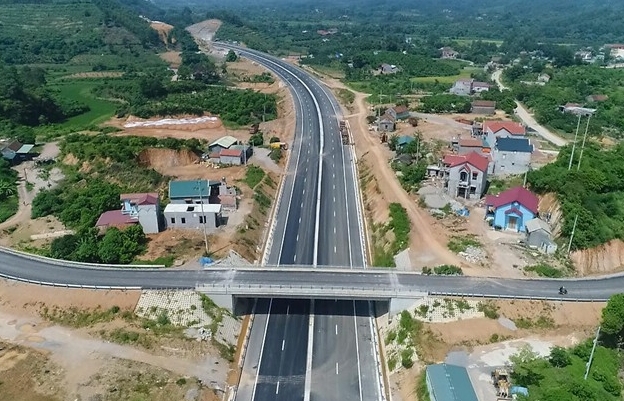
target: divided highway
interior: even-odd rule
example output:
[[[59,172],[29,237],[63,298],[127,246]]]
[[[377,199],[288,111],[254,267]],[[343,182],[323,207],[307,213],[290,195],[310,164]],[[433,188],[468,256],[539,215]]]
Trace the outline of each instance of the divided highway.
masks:
[[[544,279],[524,280],[459,277],[439,277],[384,271],[366,272],[359,270],[366,267],[356,187],[357,178],[353,167],[351,149],[339,140],[335,99],[319,82],[301,70],[278,59],[251,50],[236,48],[242,55],[270,68],[288,85],[293,95],[297,117],[296,133],[276,217],[273,240],[267,252],[267,265],[286,267],[282,270],[272,269],[149,270],[78,267],[67,262],[38,260],[0,249],[0,276],[52,284],[154,288],[195,288],[206,284],[235,293],[237,286],[255,286],[264,298],[258,300],[240,387],[237,396],[238,401],[378,400],[382,398],[374,346],[374,328],[368,301],[322,300],[313,301],[270,298],[276,288],[270,286],[329,288],[349,287],[372,292],[377,289],[402,289],[438,293],[485,294],[489,296],[516,296],[555,297],[560,281]],[[571,280],[565,282],[570,297],[602,300],[624,289],[624,276],[601,279]],[[344,266],[353,270],[327,270],[325,266]],[[307,269],[287,269],[296,265],[316,267]]]
[[[268,252],[268,263],[278,265],[307,264],[312,268],[326,266],[365,266],[363,238],[356,186],[357,181],[350,146],[343,146],[338,124],[339,107],[335,99],[319,82],[303,71],[283,61],[252,50],[229,45],[222,46],[236,49],[241,55],[265,66],[280,76],[289,86],[294,100],[297,117],[296,133],[282,194],[276,216],[275,238]],[[245,360],[244,377],[256,375],[253,385],[246,379],[241,380],[237,396],[238,401],[291,400],[381,400],[381,394],[370,307],[368,301],[326,301],[306,302],[274,299],[268,303],[260,302],[250,336],[250,353]]]

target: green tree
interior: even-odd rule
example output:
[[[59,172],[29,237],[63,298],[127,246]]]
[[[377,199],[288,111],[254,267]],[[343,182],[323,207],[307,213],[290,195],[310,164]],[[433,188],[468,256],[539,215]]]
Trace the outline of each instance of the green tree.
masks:
[[[621,293],[611,296],[606,306],[602,311],[602,317],[601,330],[606,334],[620,336],[624,328],[624,293]]]
[[[554,367],[561,368],[565,367],[571,364],[571,358],[567,350],[561,347],[553,347],[550,353],[549,360],[550,364]]]
[[[0,181],[0,200],[3,199],[7,198],[13,195],[15,195],[16,191],[15,184],[7,181]]]
[[[238,57],[236,53],[232,50],[229,50],[229,51],[227,54],[225,61],[228,62],[233,62],[237,61]]]
[[[103,263],[110,264],[119,264],[124,263],[122,253],[125,243],[123,234],[118,228],[112,227],[107,230],[106,233],[100,243],[98,251],[98,256]],[[125,263],[128,263],[132,260],[129,260]]]
[[[531,346],[527,346],[522,348],[519,353],[510,357],[510,361],[513,365],[513,369],[512,378],[518,385],[527,387],[531,385],[538,385],[543,376],[540,372],[540,365],[543,365],[544,361],[540,359],[538,354],[532,350]]]

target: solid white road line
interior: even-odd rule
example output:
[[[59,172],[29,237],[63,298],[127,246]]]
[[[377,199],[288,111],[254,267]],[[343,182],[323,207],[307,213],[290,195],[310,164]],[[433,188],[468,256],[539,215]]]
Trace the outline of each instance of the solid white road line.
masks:
[[[304,386],[304,401],[310,401],[311,385],[312,362],[313,346],[314,320],[314,300],[311,300],[309,320],[309,329],[307,349],[306,370]]]
[[[266,337],[269,323],[271,309],[272,307],[272,299],[270,299],[268,312],[265,325],[264,332],[258,364],[256,372],[256,375],[252,392],[252,396],[251,399],[254,400],[258,382],[261,366],[263,353],[265,346]]]
[[[355,337],[354,335],[356,346],[357,363],[358,377],[358,381],[360,401],[363,401],[362,389],[361,376],[360,359],[358,339],[357,317],[356,304],[354,300],[353,302],[354,327],[355,329]],[[374,336],[376,334],[373,332],[370,333]]]

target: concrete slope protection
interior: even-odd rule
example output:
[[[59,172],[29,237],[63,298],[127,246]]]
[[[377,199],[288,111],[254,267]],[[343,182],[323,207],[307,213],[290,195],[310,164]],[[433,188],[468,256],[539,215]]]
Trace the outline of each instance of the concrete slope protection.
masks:
[[[277,221],[285,221],[284,237],[270,250],[269,260],[281,265],[296,263],[310,263],[313,267],[330,266],[363,266],[364,262],[360,218],[356,213],[355,178],[350,147],[343,145],[339,132],[337,101],[318,82],[306,73],[280,60],[251,50],[234,47],[242,55],[268,67],[282,77],[292,75],[284,81],[290,86],[299,113],[294,150],[296,155],[289,164],[285,187],[286,194],[278,208]],[[314,304],[310,304],[308,332],[299,319],[306,316],[306,312],[291,301],[271,300],[265,323],[260,353],[253,353],[252,361],[259,360],[251,399],[258,400],[284,399],[325,400],[379,400],[381,395],[377,380],[366,381],[367,388],[363,391],[361,371],[366,371],[371,378],[378,377],[369,306],[367,302],[337,301],[333,303],[320,302],[315,314]],[[310,243],[314,246],[312,255],[293,251]],[[246,391],[239,389],[237,400],[249,399]],[[314,214],[304,206],[311,201],[315,202]],[[253,330],[263,326],[253,325],[250,337],[260,338]],[[319,373],[325,372],[330,364],[332,374],[326,377]],[[332,336],[322,336],[333,326]]]

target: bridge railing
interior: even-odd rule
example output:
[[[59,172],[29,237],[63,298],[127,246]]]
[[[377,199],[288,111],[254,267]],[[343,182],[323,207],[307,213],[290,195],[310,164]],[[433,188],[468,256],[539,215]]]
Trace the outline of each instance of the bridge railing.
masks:
[[[503,300],[532,300],[568,302],[607,302],[609,298],[586,298],[562,297],[527,295],[498,295],[479,293],[444,292],[440,291],[430,291],[427,293],[431,296],[440,297],[467,298],[500,299]]]
[[[152,265],[148,264],[142,265],[129,265],[107,264],[88,263],[71,261],[62,260],[15,250],[14,249],[0,246],[0,252],[15,255],[27,259],[42,262],[49,264],[58,265],[66,267],[91,268],[104,269],[134,268],[153,269],[157,269],[164,268],[164,265]]]

